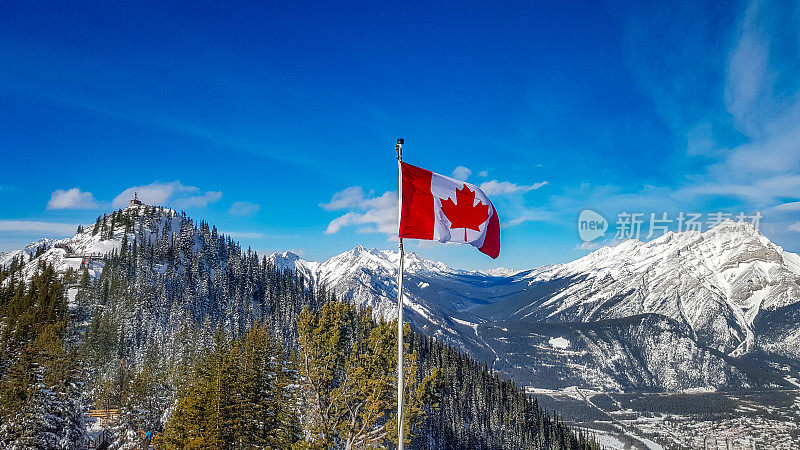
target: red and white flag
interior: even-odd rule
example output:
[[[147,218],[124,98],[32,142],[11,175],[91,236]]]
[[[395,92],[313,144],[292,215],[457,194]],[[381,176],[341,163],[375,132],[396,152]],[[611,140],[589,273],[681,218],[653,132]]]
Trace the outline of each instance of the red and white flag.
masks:
[[[401,162],[402,178],[402,201],[399,233],[399,237],[471,244],[492,258],[497,258],[500,250],[500,230],[498,214],[488,197],[476,186],[405,163]]]

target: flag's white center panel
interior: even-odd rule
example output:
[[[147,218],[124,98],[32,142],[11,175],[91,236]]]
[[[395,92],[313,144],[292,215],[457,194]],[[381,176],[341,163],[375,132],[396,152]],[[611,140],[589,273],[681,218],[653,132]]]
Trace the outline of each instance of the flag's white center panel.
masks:
[[[469,243],[477,247],[482,247],[489,219],[494,212],[490,201],[477,186],[432,172],[431,185],[431,191],[433,195],[435,218],[433,239],[442,242]]]

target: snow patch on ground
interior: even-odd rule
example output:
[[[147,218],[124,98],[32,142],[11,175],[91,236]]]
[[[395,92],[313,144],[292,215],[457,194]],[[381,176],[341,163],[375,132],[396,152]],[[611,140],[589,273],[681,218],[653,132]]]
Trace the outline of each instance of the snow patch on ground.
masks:
[[[418,304],[419,303],[411,302],[405,299],[405,294],[404,297],[404,303],[405,307],[410,308],[429,321],[433,323],[436,323],[431,317],[429,313],[423,306]]]
[[[68,306],[69,308],[73,308],[77,306],[76,300],[76,296],[78,292],[78,288],[69,288],[67,291]]]
[[[550,346],[554,347],[552,348],[567,349],[570,345],[570,341],[567,339],[563,337],[553,337],[555,338],[550,338],[548,342]]]
[[[452,318],[452,320],[459,324],[464,325],[471,327],[474,331],[476,336],[478,336],[478,332],[477,330],[478,324],[463,320],[455,318]]]
[[[716,387],[710,386],[705,386],[707,387],[702,387],[690,388],[682,390],[683,393],[692,394],[713,393],[717,391]]]

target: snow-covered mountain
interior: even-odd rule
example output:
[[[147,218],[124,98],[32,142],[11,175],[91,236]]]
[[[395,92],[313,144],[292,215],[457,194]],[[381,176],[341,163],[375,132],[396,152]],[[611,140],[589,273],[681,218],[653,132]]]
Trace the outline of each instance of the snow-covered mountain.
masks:
[[[755,350],[757,330],[755,322],[763,313],[789,307],[800,302],[800,256],[786,251],[771,242],[749,224],[727,221],[704,233],[694,232],[670,233],[646,243],[631,239],[615,247],[604,247],[576,261],[535,271],[524,277],[531,286],[546,285],[556,280],[573,280],[566,288],[554,294],[527,300],[507,316],[528,321],[570,321],[590,322],[648,313],[663,315],[687,326],[693,338],[699,343],[732,356],[741,356]],[[800,359],[799,346],[800,340],[785,341],[784,354]]]
[[[748,224],[728,221],[706,232],[670,233],[649,242],[631,240],[598,250],[576,261],[528,270],[464,271],[421,258],[412,252],[405,257],[405,315],[417,330],[455,345],[529,386],[556,388],[573,385],[618,390],[649,388],[676,390],[699,387],[726,388],[764,384],[781,385],[800,378],[800,255],[784,251]],[[389,319],[396,317],[398,252],[357,247],[323,262],[307,261],[288,251],[267,256],[279,268],[297,271],[309,281]],[[100,274],[103,259],[91,256],[119,251],[122,239],[164,240],[165,233],[181,233],[181,218],[173,210],[145,211],[146,206],[131,206],[121,216],[137,221],[136,226],[106,224],[99,233],[93,223],[70,239],[37,241],[19,250],[0,255],[0,264],[9,264],[12,259],[47,260],[62,272],[89,264],[90,273]],[[32,274],[37,264],[26,264],[25,275]]]
[[[797,377],[800,364],[800,257],[772,243],[749,224],[727,221],[706,232],[669,233],[650,242],[629,240],[612,247],[605,247],[575,261],[526,271],[474,272],[452,269],[443,264],[424,260],[412,253],[406,257],[406,306],[409,319],[418,329],[447,340],[522,381],[539,386],[585,385],[610,389],[657,387],[674,390],[696,387],[733,387],[761,383],[782,383],[782,377]],[[308,262],[290,253],[270,255],[277,265],[296,269],[340,295],[391,319],[396,313],[397,252],[356,248],[321,263]]]
[[[85,264],[88,268],[91,276],[97,277],[103,268],[103,256],[119,251],[125,234],[130,243],[138,239],[155,240],[165,232],[172,233],[180,232],[181,221],[178,213],[170,209],[145,205],[133,205],[122,210],[121,216],[132,223],[113,223],[109,220],[102,232],[100,223],[86,224],[74,237],[55,240],[43,238],[28,244],[25,248],[0,254],[0,266],[8,266],[15,259],[27,263],[23,269],[23,274],[27,279],[35,273],[39,262],[47,262],[54,265],[57,271],[64,273],[70,269],[77,271]]]
[[[488,295],[492,288],[480,288],[488,280],[506,281],[501,277],[494,277],[478,272],[470,272],[450,268],[440,262],[433,262],[419,258],[414,252],[405,256],[405,296],[406,316],[416,328],[436,337],[447,336],[464,349],[469,348],[458,338],[465,329],[470,330],[474,324],[458,318],[455,313],[482,303],[484,295]],[[306,261],[291,252],[274,253],[267,258],[278,267],[295,270],[315,283],[362,307],[370,307],[376,315],[389,319],[397,316],[397,273],[399,253],[386,250],[365,249],[362,245],[349,251],[335,256],[321,263]]]

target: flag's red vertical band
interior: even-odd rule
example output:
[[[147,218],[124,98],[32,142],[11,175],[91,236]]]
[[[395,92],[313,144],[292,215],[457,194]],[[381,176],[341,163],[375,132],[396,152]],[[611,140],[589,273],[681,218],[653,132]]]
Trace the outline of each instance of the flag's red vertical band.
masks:
[[[500,248],[500,232],[499,217],[496,210],[492,204],[493,213],[487,225],[484,243],[478,250],[495,259],[499,256]]]
[[[402,206],[399,233],[399,237],[404,238],[423,239],[432,240],[434,232],[434,201],[431,186],[432,172],[406,163],[401,163],[402,171]]]

